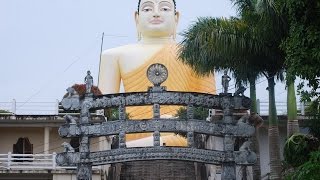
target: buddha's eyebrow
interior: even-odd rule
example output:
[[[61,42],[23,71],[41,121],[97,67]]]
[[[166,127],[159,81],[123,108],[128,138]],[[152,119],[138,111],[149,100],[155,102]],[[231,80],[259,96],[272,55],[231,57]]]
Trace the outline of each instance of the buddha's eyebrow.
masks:
[[[144,2],[141,6],[147,3],[152,3],[153,4],[155,3],[151,1],[148,1]]]
[[[159,3],[169,3],[170,5],[170,2],[168,1],[162,1]]]

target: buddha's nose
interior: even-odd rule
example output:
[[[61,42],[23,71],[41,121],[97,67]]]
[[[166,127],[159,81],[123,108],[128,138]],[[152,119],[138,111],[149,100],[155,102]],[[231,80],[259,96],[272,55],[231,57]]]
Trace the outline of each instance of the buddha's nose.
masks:
[[[153,15],[154,18],[159,18],[160,16],[159,12],[156,8]]]

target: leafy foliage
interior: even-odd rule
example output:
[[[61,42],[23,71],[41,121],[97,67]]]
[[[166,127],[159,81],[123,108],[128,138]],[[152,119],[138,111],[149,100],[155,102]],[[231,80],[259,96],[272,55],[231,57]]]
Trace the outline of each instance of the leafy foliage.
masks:
[[[112,121],[119,120],[119,112],[118,108],[107,108],[109,109],[105,109],[104,112],[105,117],[107,117],[108,121]],[[126,119],[130,119],[130,114],[128,113],[126,113]]]
[[[181,44],[181,49],[180,56],[183,62],[189,65],[200,74],[206,74],[216,70],[229,70],[233,72],[237,82],[242,81],[247,82],[251,77],[250,84],[262,73],[268,79],[269,91],[269,121],[272,126],[277,126],[277,117],[275,103],[274,78],[282,79],[284,66],[285,56],[284,51],[279,48],[280,44],[287,37],[288,31],[287,20],[283,1],[267,0],[232,0],[239,14],[239,18],[232,18],[228,19],[220,18],[199,18],[198,21],[182,34],[184,38]],[[273,155],[271,162],[271,172],[276,178],[279,174],[280,156],[278,147],[279,142],[274,140],[270,145],[270,151]]]
[[[307,124],[306,124],[309,129],[309,133],[311,133],[311,134],[319,139],[320,139],[320,103],[319,101],[320,99],[315,99],[306,110],[306,113],[309,118],[308,119]]]
[[[297,167],[303,164],[308,161],[310,152],[318,150],[320,144],[318,139],[314,137],[309,135],[299,134],[293,134],[286,142],[284,148],[284,156],[285,162],[292,166],[293,167]]]
[[[3,110],[0,109],[0,113],[11,113],[9,111]]]
[[[194,119],[205,120],[208,116],[209,109],[201,107],[195,107],[194,110]],[[176,114],[174,116],[180,119],[187,119],[187,109],[184,107],[182,107],[178,109]]]
[[[310,153],[310,159],[306,162],[297,168],[297,170],[296,170],[287,176],[286,177],[285,179],[290,180],[307,180],[305,179],[312,180],[316,180],[320,179],[320,172],[319,174],[320,168],[320,151],[315,151]]]
[[[204,120],[208,117],[208,113],[209,109],[201,107],[195,107],[194,110],[194,119]],[[174,116],[175,117],[179,118],[180,119],[186,120],[187,118],[187,109],[184,107],[180,107],[182,108],[179,108]],[[183,137],[187,137],[187,134],[185,133],[175,133],[181,135]]]
[[[309,95],[318,97],[319,95],[316,90],[320,87],[320,20],[320,1],[300,0],[286,0],[286,7],[288,15],[289,25],[289,35],[287,39],[282,43],[281,48],[285,51],[286,55],[286,59],[287,73],[292,77],[299,76],[304,79],[308,80],[308,84],[312,89],[309,93]]]

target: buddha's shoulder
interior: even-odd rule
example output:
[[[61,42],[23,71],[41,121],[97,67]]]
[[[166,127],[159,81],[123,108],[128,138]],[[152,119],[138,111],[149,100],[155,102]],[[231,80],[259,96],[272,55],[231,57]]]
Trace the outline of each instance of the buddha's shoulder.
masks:
[[[127,44],[129,45],[125,45],[109,49],[108,49],[104,51],[103,52],[103,56],[119,56],[125,53],[127,53],[125,54],[135,52],[140,49],[141,49],[141,45],[137,44]]]

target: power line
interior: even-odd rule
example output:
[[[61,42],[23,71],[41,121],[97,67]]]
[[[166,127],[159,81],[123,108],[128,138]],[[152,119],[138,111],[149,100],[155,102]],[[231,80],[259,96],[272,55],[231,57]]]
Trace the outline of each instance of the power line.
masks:
[[[51,82],[59,78],[56,77],[58,76],[65,73],[67,71],[75,64],[79,61],[81,60],[82,56],[79,56],[74,59],[76,60],[74,60],[67,66],[66,67],[63,71],[58,73],[49,80],[43,85],[42,85],[40,89],[33,94],[25,101],[19,106],[18,105],[17,110],[24,106],[27,103],[41,92],[42,92],[43,89],[48,88],[49,85],[53,83]],[[88,49],[86,50],[88,51],[85,51],[84,55],[87,55],[93,48],[96,43],[94,40],[94,43],[90,45]]]

